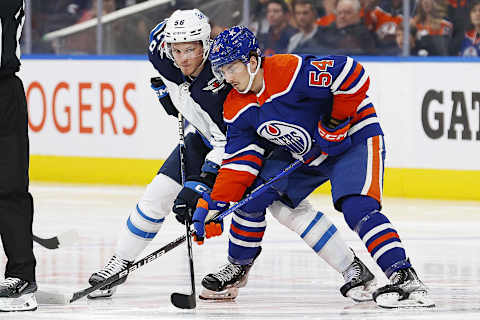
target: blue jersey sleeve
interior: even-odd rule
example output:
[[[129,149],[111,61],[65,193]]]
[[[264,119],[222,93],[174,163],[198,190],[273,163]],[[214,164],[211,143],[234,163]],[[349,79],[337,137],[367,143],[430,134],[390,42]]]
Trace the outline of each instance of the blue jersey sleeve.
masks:
[[[366,93],[369,87],[369,77],[362,65],[350,57],[333,55],[324,57],[306,56],[304,59],[300,75],[295,84],[300,87],[301,94],[306,98],[317,99],[331,99],[331,117],[338,119],[344,119],[353,117],[359,105],[366,97]]]

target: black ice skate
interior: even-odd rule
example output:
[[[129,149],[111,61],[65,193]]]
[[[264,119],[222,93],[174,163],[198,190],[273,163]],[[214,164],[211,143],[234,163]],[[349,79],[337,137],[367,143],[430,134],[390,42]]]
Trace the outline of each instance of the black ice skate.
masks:
[[[232,300],[236,298],[238,294],[238,288],[244,287],[247,284],[249,271],[253,264],[253,263],[246,265],[240,265],[229,263],[216,273],[207,274],[202,281],[202,284],[204,288],[198,298],[205,300]]]
[[[223,268],[216,273],[207,274],[202,281],[202,284],[204,288],[198,297],[203,300],[233,300],[238,296],[239,288],[243,287],[247,284],[249,271],[260,254],[262,249],[260,246],[259,250],[251,263],[246,265],[241,265],[230,263],[226,264]]]
[[[118,273],[128,268],[132,265],[132,262],[122,259],[113,256],[104,268],[97,272],[93,273],[89,279],[89,283],[93,286]],[[122,284],[127,280],[127,275],[102,288],[90,294],[86,297],[90,299],[111,297],[115,292],[118,285]]]
[[[37,290],[37,286],[35,282],[30,282],[17,278],[8,277],[0,282],[0,312],[25,311],[33,311],[37,309],[37,302],[34,294]]]
[[[373,297],[378,306],[385,308],[398,308],[421,307],[434,307],[435,303],[428,296],[428,290],[418,277],[414,269],[410,267],[411,268],[402,269],[394,272],[390,278],[391,284],[385,286],[378,289],[374,292]]]
[[[360,302],[369,301],[373,300],[372,295],[373,290],[376,283],[374,275],[370,271],[363,263],[359,258],[355,256],[353,261],[347,269],[346,271],[342,272],[342,274],[345,280],[345,284],[339,289],[344,297],[349,297],[356,302]]]

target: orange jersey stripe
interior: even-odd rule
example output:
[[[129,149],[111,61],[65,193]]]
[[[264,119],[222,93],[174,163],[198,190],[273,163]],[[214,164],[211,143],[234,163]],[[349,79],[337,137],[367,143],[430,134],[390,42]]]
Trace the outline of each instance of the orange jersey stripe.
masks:
[[[340,88],[340,90],[344,91],[357,79],[363,68],[361,64],[359,63],[358,62],[355,69],[352,73],[346,80]]]
[[[222,161],[222,165],[225,164],[235,161],[239,161],[243,160],[253,162],[258,165],[261,166],[262,164],[262,160],[259,158],[253,155],[243,155],[245,156],[236,157],[229,159],[224,160]]]
[[[237,234],[243,236],[253,238],[263,238],[264,232],[265,231],[259,232],[253,232],[242,230],[236,227],[232,224],[231,225],[231,230]]]
[[[390,232],[378,238],[374,241],[368,246],[368,251],[371,252],[381,243],[392,238],[399,238],[398,234],[395,232]]]
[[[372,163],[372,174],[370,187],[367,193],[370,196],[375,199],[381,204],[380,185],[380,149],[379,151],[380,145],[380,137],[375,135],[372,139],[372,158],[373,156]]]
[[[214,200],[218,200],[228,202],[232,201],[236,202],[240,200],[248,187],[252,184],[256,177],[256,176],[248,172],[229,169],[225,168],[221,168],[215,182],[215,184],[210,197]]]
[[[336,119],[345,119],[349,117],[353,117],[356,113],[356,109],[365,98],[369,87],[370,82],[369,77],[360,89],[356,93],[350,94],[340,94],[334,95],[333,102],[332,112],[331,116]]]
[[[356,123],[362,119],[367,116],[375,113],[376,112],[373,106],[372,107],[368,107],[368,108],[359,113],[356,113],[352,120],[351,121],[352,125]]]

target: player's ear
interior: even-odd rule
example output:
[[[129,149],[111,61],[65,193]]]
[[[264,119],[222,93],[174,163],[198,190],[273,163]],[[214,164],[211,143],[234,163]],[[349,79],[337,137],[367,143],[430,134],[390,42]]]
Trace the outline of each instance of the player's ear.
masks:
[[[258,60],[257,56],[253,55],[251,55],[250,58],[249,63],[250,61],[250,66],[251,70],[256,70],[258,62]]]

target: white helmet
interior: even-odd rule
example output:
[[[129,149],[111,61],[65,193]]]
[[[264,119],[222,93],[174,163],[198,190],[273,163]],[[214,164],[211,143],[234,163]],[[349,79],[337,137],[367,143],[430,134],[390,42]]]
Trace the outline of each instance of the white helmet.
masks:
[[[176,43],[197,41],[201,41],[203,46],[203,56],[204,62],[207,58],[210,50],[210,42],[211,44],[210,36],[211,28],[207,18],[199,9],[194,9],[192,10],[177,10],[171,15],[166,24],[164,32],[165,37],[163,41],[168,45],[172,43]],[[170,59],[174,60],[170,48],[167,47],[166,54]]]

